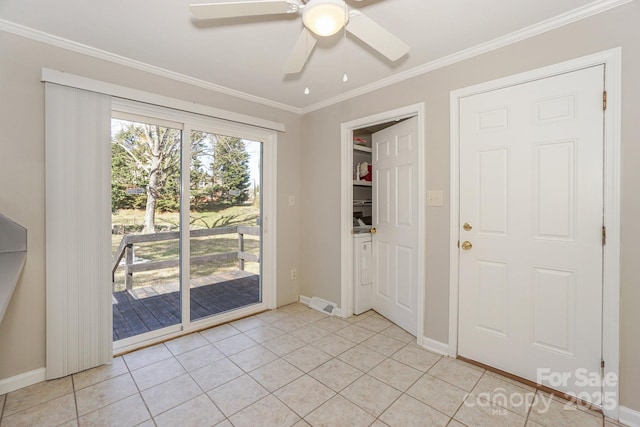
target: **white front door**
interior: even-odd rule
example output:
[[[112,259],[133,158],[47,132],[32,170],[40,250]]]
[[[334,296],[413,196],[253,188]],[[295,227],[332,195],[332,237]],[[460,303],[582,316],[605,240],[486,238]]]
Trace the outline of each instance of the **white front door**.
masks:
[[[585,375],[599,376],[602,345],[603,115],[602,103],[604,67],[598,66],[460,99],[460,210],[459,355],[566,392],[584,394],[580,397],[593,401],[594,389],[580,379]]]
[[[374,273],[373,278],[373,309],[414,335],[417,333],[418,257],[418,161],[418,117],[414,117],[373,134],[373,226],[377,231],[372,240]]]

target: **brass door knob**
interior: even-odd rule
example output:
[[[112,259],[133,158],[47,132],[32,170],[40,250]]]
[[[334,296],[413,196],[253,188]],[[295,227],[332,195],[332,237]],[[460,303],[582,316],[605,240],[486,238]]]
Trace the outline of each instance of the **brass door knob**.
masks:
[[[464,241],[461,246],[463,250],[469,250],[473,247],[472,246],[471,242],[467,241]]]
[[[370,234],[376,234],[377,232],[376,228],[375,227],[370,229]]]
[[[467,222],[463,225],[463,229],[466,231],[468,231],[472,230],[472,228],[471,224]]]

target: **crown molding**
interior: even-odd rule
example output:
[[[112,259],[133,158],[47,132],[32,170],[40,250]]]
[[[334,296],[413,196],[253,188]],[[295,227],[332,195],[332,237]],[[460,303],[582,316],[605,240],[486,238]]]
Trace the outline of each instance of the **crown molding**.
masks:
[[[561,27],[598,14],[625,4],[635,0],[597,0],[584,6],[522,29],[486,42],[396,74],[350,91],[344,93],[338,96],[301,108],[303,115],[347,100],[439,69],[509,45]]]
[[[0,30],[37,41],[85,55],[118,64],[183,83],[231,96],[248,101],[298,114],[302,113],[301,109],[285,104],[246,93],[209,82],[129,58],[60,37],[28,27],[0,18]]]
[[[0,19],[0,30],[65,49],[115,63],[194,86],[297,114],[306,114],[347,100],[439,69],[538,35],[595,15],[628,3],[635,0],[596,0],[596,1],[560,15],[492,40],[410,69],[331,98],[302,108],[296,107],[229,88],[129,58],[56,36],[2,19]]]

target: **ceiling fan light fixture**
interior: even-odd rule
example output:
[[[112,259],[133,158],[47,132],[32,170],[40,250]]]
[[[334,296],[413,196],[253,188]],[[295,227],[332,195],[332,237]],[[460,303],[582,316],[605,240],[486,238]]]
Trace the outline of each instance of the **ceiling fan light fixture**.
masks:
[[[343,0],[312,0],[304,7],[302,19],[305,25],[311,31],[320,36],[330,36],[335,34],[343,28],[347,22],[347,16],[346,5]]]

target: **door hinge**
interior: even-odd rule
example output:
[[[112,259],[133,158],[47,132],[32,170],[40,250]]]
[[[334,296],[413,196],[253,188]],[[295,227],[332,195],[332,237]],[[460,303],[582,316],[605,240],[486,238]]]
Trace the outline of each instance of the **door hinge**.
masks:
[[[607,92],[605,91],[603,91],[603,111],[606,110],[607,106]]]
[[[460,240],[458,240],[457,243],[457,247],[460,248]]]
[[[603,246],[606,245],[606,227],[604,226],[602,226],[602,244]]]

